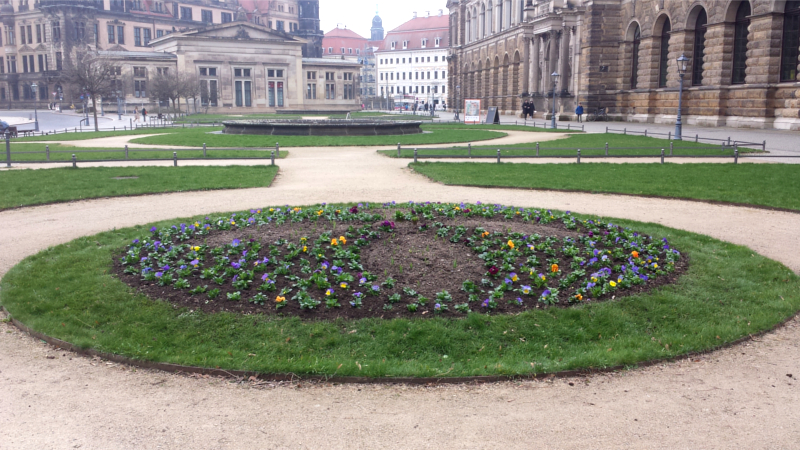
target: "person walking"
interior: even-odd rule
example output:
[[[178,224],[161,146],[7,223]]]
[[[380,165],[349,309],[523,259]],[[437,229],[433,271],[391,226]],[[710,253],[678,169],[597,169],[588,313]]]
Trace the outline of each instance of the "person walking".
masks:
[[[142,118],[144,123],[146,123],[147,113],[147,111],[143,106],[142,111]]]
[[[577,107],[575,112],[578,118],[578,123],[582,122],[582,116],[584,113],[584,109],[582,105],[582,103],[579,103]]]
[[[134,122],[139,122],[140,117],[140,113],[138,107],[135,107],[134,112]]]

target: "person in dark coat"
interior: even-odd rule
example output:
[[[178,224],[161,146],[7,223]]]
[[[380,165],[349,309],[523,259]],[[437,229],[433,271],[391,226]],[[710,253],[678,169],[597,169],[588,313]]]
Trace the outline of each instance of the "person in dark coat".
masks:
[[[578,118],[578,122],[582,122],[582,116],[584,113],[584,109],[582,105],[582,103],[579,103],[577,107],[575,112]]]

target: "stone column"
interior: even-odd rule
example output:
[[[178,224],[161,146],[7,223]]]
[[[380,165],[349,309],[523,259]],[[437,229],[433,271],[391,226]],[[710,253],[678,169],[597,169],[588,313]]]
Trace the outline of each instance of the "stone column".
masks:
[[[540,61],[540,48],[541,36],[535,34],[532,40],[533,46],[533,53],[530,59],[532,68],[531,74],[530,93],[539,93]]]
[[[581,47],[581,24],[579,20],[577,25],[573,29],[573,40],[572,38],[573,45],[572,68],[572,78],[571,91],[576,97],[579,89],[579,83]]]
[[[552,85],[553,82],[551,74],[557,69],[557,59],[558,55],[557,50],[558,40],[557,35],[555,31],[550,31],[550,45],[549,52],[548,69],[546,74],[547,76],[547,83],[543,90],[545,92],[550,92],[554,88]]]
[[[560,87],[560,91],[568,91],[570,86],[569,67],[569,51],[571,27],[562,28],[560,44],[561,48],[560,62],[560,67],[559,72],[561,76],[559,79]]]
[[[531,47],[532,43],[530,38],[524,38],[524,45],[522,61],[521,63],[523,67],[522,82],[522,92],[530,93],[531,86],[530,79],[531,67],[531,63],[530,63],[533,59],[531,55]]]

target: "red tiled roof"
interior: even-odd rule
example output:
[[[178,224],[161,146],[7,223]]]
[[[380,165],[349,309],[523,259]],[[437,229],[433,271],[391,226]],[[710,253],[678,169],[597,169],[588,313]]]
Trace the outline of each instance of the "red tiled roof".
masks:
[[[349,29],[337,28],[325,34],[322,43],[324,55],[340,55],[359,56],[363,55],[368,44],[368,40]],[[348,53],[351,48],[353,53]],[[344,52],[341,51],[344,47]],[[355,52],[358,48],[358,53]]]
[[[418,17],[411,20],[388,32],[378,51],[383,52],[415,50],[422,50],[422,40],[427,38],[427,44],[425,49],[444,48],[449,48],[449,15],[427,17]],[[435,41],[436,37],[441,39],[439,47],[435,47]],[[404,50],[402,45],[403,41],[408,41],[408,46]],[[391,41],[396,43],[395,49],[391,50]]]

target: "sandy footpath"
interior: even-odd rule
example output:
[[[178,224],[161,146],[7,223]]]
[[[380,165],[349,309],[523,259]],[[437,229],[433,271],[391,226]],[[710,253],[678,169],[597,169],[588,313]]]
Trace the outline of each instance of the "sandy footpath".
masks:
[[[91,449],[187,448],[351,449],[372,448],[491,449],[570,448],[797,448],[800,432],[800,321],[794,320],[786,327],[756,340],[706,357],[610,375],[481,386],[408,387],[404,386],[263,386],[137,370],[56,351],[4,324],[0,326],[0,449],[74,448]],[[605,195],[450,187],[434,183],[406,168],[409,161],[380,157],[373,149],[347,148],[293,148],[289,158],[280,161],[281,172],[271,188],[172,194],[76,202],[0,212],[0,275],[23,258],[47,247],[106,230],[177,217],[271,205],[343,201],[476,201],[554,208],[664,224],[744,245],[800,273],[800,214],[681,201]]]

